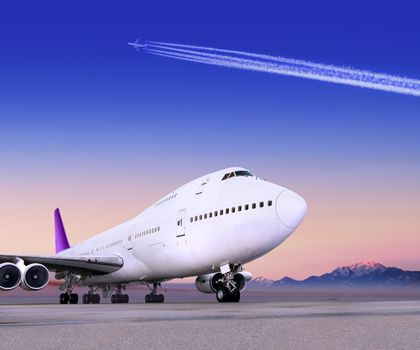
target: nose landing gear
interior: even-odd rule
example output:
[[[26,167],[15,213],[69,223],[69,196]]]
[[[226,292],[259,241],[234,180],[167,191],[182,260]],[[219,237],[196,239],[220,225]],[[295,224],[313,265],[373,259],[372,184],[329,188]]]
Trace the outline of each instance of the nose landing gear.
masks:
[[[223,277],[218,281],[216,291],[216,298],[218,302],[240,302],[240,292],[239,288],[238,281],[235,280],[234,276],[235,272],[240,271],[242,269],[240,265],[235,266],[225,265],[221,267],[221,272],[223,273]]]
[[[239,290],[230,291],[225,287],[223,286],[219,288],[216,293],[216,297],[218,302],[239,302],[240,300],[240,294]]]

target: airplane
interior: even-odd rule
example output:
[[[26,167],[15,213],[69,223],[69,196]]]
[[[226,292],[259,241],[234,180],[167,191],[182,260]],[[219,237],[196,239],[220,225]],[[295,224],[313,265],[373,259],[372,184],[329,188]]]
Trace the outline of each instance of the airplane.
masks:
[[[147,44],[146,43],[142,44],[140,44],[140,38],[137,38],[135,42],[129,42],[128,45],[133,46],[138,52],[140,48],[147,48]]]
[[[164,303],[164,295],[156,292],[161,283],[172,279],[196,276],[195,285],[199,292],[214,293],[218,302],[239,302],[240,295],[253,275],[244,269],[244,265],[262,256],[279,245],[294,232],[305,216],[308,207],[304,199],[293,191],[255,176],[247,169],[240,167],[231,167],[208,174],[189,182],[163,197],[132,219],[78,244],[70,247],[59,209],[54,211],[56,256],[32,255],[0,255],[0,290],[7,291],[20,287],[30,291],[41,290],[49,284],[50,272],[55,272],[55,278],[62,281],[59,304],[77,304],[79,300],[78,294],[73,292],[74,286],[86,286],[87,290],[82,299],[83,304],[96,304],[100,302],[100,290],[105,299],[111,294],[111,303],[129,303],[129,296],[122,292],[128,285],[147,284],[152,291],[144,297],[146,303]]]

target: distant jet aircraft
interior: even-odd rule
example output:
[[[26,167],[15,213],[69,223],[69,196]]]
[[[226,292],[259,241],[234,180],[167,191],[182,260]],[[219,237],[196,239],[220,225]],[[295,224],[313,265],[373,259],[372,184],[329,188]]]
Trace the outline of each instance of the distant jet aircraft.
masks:
[[[146,48],[147,46],[147,44],[146,43],[142,44],[140,42],[140,38],[137,38],[135,42],[131,42],[131,44],[129,41],[128,45],[132,46],[138,50],[141,48]]]
[[[145,296],[145,303],[164,302],[164,295],[156,293],[160,283],[175,278],[197,276],[195,283],[197,289],[204,293],[215,293],[218,302],[238,302],[247,282],[252,278],[251,273],[244,270],[243,265],[262,256],[283,242],[298,226],[306,214],[307,205],[304,199],[292,191],[254,176],[244,168],[232,167],[203,176],[184,185],[162,198],[134,218],[72,247],[69,246],[59,210],[55,210],[55,232],[56,256],[0,255],[0,289],[7,291],[19,286],[26,290],[40,290],[48,285],[50,271],[54,271],[56,279],[65,281],[60,287],[63,292],[59,299],[61,304],[77,304],[79,297],[73,290],[74,285],[85,286],[89,289],[82,299],[83,303],[100,303],[99,289],[106,298],[112,293],[111,303],[128,303],[129,295],[121,293],[127,285],[144,284],[151,286],[151,293]]]

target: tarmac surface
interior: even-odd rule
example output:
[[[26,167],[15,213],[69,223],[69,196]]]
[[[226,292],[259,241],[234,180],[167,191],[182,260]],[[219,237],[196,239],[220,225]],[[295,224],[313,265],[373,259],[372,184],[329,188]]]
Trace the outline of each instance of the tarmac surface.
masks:
[[[280,297],[273,294],[251,293],[239,303],[217,303],[211,295],[188,302],[178,297],[176,293],[169,293],[166,304],[145,304],[139,299],[130,304],[68,305],[58,305],[56,298],[46,297],[31,304],[25,304],[28,300],[26,296],[0,297],[0,349],[121,349],[126,348],[155,349],[328,349],[420,349],[420,300],[378,300],[362,298],[340,298],[296,299]]]

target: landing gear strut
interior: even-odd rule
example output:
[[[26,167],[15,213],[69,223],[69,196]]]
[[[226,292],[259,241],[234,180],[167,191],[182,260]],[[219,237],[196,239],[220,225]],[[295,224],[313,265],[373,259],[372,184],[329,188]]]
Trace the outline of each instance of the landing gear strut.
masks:
[[[122,294],[121,291],[122,289],[126,289],[120,285],[119,285],[117,289],[116,288],[116,293],[111,296],[111,303],[128,303],[129,301],[129,296],[126,294]]]
[[[162,294],[157,294],[157,289],[158,285],[160,288],[160,283],[153,283],[153,288],[151,288],[151,293],[147,294],[145,297],[145,303],[163,303],[164,301],[164,295]],[[150,287],[149,288],[150,290]]]
[[[89,286],[89,290],[87,294],[84,294],[82,300],[84,305],[85,304],[99,304],[100,302],[100,295],[98,294],[94,294],[94,290],[93,286]]]
[[[240,291],[238,287],[238,283],[239,282],[235,281],[234,275],[237,270],[241,271],[241,266],[234,266],[225,265],[221,269],[223,276],[220,280],[217,287],[216,292],[216,297],[218,302],[240,302]]]

